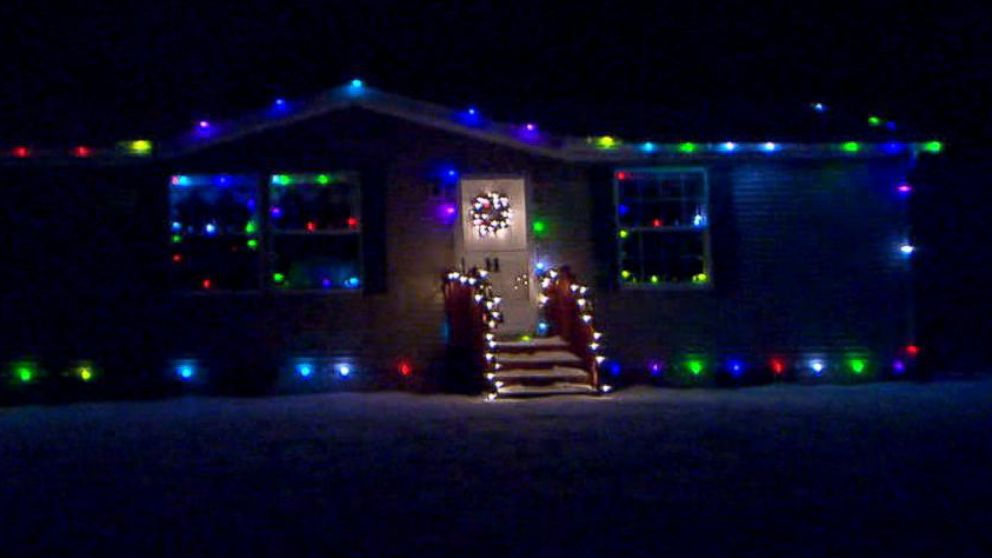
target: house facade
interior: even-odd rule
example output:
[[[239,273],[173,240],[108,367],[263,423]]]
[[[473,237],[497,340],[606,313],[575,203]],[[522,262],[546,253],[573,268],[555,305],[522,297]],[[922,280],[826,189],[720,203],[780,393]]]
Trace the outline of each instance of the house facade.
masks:
[[[580,304],[594,305],[599,382],[655,377],[683,383],[752,378],[889,378],[905,374],[915,355],[911,283],[912,242],[906,208],[909,176],[918,155],[939,151],[939,144],[845,142],[829,144],[624,142],[614,137],[574,138],[551,135],[533,124],[494,123],[475,109],[457,110],[390,95],[356,82],[303,102],[284,101],[235,123],[198,122],[191,134],[171,141],[132,140],[111,150],[14,151],[3,158],[2,179],[21,209],[7,211],[15,232],[13,280],[3,302],[9,321],[3,357],[53,376],[86,362],[122,382],[173,374],[184,381],[217,381],[230,385],[272,380],[400,385],[424,375],[473,373],[450,369],[451,316],[445,316],[444,274],[481,269],[500,302],[499,323],[491,331],[501,340],[556,335],[543,309],[542,273],[564,267],[590,291]]]

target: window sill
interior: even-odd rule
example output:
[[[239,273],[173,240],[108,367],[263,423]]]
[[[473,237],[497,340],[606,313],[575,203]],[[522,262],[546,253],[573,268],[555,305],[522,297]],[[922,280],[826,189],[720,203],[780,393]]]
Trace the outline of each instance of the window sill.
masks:
[[[692,283],[678,284],[674,283],[664,284],[636,283],[638,284],[625,283],[621,283],[620,288],[621,291],[639,292],[650,292],[654,291],[661,292],[675,292],[698,291],[710,291],[714,288],[712,280],[705,283]]]

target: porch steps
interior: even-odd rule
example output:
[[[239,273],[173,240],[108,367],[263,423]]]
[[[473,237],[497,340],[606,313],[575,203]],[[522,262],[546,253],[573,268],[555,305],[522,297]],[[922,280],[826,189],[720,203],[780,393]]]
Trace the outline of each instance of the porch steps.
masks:
[[[487,374],[487,379],[492,383],[495,395],[501,397],[525,397],[578,394],[598,394],[596,387],[592,385],[590,373],[583,368],[583,359],[571,351],[566,341],[559,337],[539,338],[525,340],[497,339],[491,351],[499,369]]]

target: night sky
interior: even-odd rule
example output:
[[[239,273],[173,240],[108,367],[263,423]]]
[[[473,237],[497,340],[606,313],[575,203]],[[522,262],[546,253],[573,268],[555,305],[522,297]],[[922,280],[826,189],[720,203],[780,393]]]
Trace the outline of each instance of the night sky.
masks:
[[[507,2],[264,2],[249,0],[217,6],[211,3],[136,2],[115,6],[93,1],[56,9],[54,2],[6,1],[0,11],[6,29],[0,107],[2,142],[98,143],[142,135],[156,136],[183,129],[199,118],[221,119],[267,105],[275,96],[302,97],[362,76],[373,87],[454,106],[477,105],[499,120],[540,122],[546,129],[577,134],[613,134],[664,139],[814,139],[837,136],[873,137],[864,119],[871,113],[895,120],[902,135],[973,141],[988,135],[991,120],[988,105],[992,59],[979,49],[984,37],[992,36],[989,9],[976,2],[969,6],[902,2],[846,11],[836,2],[817,8],[798,1],[775,6],[752,2],[720,7],[713,3],[660,2],[641,7],[632,2],[521,3],[512,10]],[[830,108],[825,116],[814,115],[807,106],[821,100]]]

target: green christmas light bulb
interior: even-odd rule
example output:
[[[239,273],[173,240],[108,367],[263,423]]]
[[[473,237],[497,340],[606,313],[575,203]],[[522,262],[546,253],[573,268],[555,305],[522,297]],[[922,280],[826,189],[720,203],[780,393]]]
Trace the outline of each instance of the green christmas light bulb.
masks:
[[[687,367],[692,374],[696,376],[700,375],[703,369],[703,363],[699,360],[694,359],[687,362]]]

